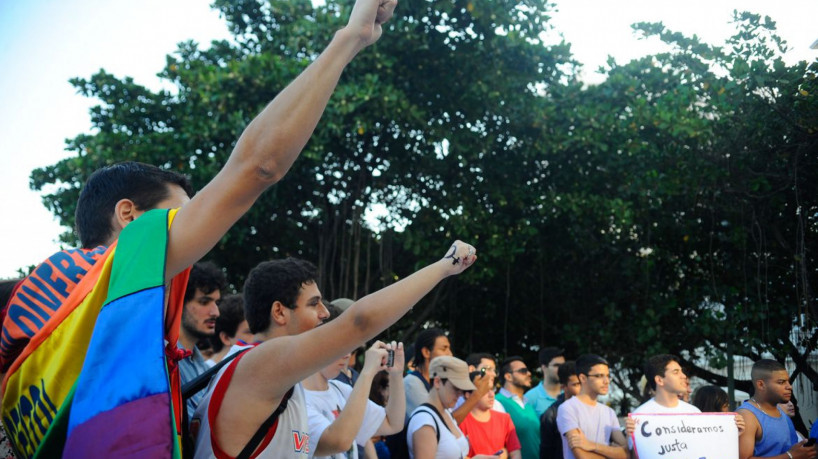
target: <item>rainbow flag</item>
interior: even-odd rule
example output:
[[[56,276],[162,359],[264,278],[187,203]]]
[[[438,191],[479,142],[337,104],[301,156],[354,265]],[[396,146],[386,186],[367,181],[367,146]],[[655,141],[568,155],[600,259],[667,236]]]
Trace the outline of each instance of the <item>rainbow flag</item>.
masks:
[[[167,357],[175,352],[184,291],[189,270],[175,277],[170,288],[167,312],[165,308],[166,288],[164,278],[167,236],[175,211],[155,210],[146,213],[127,226],[118,239],[84,277],[41,330],[37,332],[11,366],[3,381],[2,420],[19,458],[87,457],[180,457],[179,376],[175,361]]]

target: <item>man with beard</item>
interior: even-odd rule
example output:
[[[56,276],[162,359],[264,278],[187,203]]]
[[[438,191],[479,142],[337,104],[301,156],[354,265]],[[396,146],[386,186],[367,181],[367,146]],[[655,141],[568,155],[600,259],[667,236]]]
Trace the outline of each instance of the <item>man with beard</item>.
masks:
[[[216,320],[219,316],[218,304],[221,299],[221,291],[226,285],[226,278],[221,269],[211,262],[200,262],[192,266],[185,294],[181,327],[177,347],[191,352],[191,355],[179,361],[181,380],[183,385],[205,372],[209,368],[195,344],[199,341],[214,335]],[[204,389],[190,397],[186,402],[189,419],[195,410],[204,394]]]
[[[621,431],[615,412],[609,407],[597,401],[598,397],[608,393],[610,382],[609,366],[606,360],[597,355],[587,354],[579,357],[576,362],[576,369],[581,385],[580,393],[562,404],[558,409],[557,424],[560,432],[563,436],[563,454],[566,459],[604,458],[613,459],[626,459],[628,455],[625,437]]]
[[[539,361],[543,376],[542,382],[526,392],[524,396],[528,399],[528,403],[536,410],[538,416],[542,416],[545,412],[556,400],[563,388],[560,383],[558,371],[561,365],[565,363],[564,350],[553,347],[545,347],[539,351]]]
[[[792,388],[786,368],[778,361],[767,359],[762,359],[755,363],[750,371],[754,392],[754,396],[739,407],[738,412],[745,420],[746,428],[739,438],[739,457],[743,459],[769,457],[784,459],[807,459],[816,457],[815,445],[807,447],[803,442],[798,442],[797,434],[790,418],[777,407],[777,403],[785,403],[791,399]]]
[[[502,405],[513,421],[521,446],[522,458],[529,458],[538,457],[540,448],[540,424],[539,417],[533,407],[526,403],[525,390],[531,388],[531,373],[520,356],[514,356],[506,359],[503,363],[499,376],[503,384],[496,398]]]

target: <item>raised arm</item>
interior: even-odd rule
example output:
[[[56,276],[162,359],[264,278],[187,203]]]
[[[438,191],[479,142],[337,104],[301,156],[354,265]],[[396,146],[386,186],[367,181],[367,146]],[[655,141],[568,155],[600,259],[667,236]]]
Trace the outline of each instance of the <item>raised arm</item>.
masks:
[[[387,355],[387,349],[392,347],[377,340],[366,352],[364,366],[343,409],[336,419],[324,430],[319,439],[314,454],[318,456],[328,456],[349,450],[361,428],[367,406],[368,398],[372,382],[376,373],[385,368],[384,362]]]
[[[452,413],[452,415],[458,425],[462,423],[470,412],[476,406],[479,401],[488,391],[493,389],[494,385],[494,376],[487,374],[485,375],[479,375],[474,379],[474,383],[477,389],[470,397],[466,398],[462,404]]]
[[[378,40],[382,32],[381,24],[390,19],[397,0],[357,0],[346,27],[337,32],[324,52],[270,102],[267,106],[244,130],[227,162],[215,178],[178,212],[170,233],[166,270],[168,280],[205,255],[252,205],[261,193],[284,176],[300,153],[313,132],[345,67],[362,49]]]
[[[388,368],[389,378],[389,398],[385,407],[386,417],[376,434],[377,436],[389,435],[399,432],[403,429],[404,423],[406,416],[406,401],[403,380],[403,371],[405,360],[404,348],[403,343],[396,343],[393,366]]]

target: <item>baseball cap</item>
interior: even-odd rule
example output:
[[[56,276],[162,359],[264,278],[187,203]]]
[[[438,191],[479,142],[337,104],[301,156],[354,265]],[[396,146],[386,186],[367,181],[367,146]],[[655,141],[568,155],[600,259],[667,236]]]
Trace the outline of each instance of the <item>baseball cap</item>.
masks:
[[[476,388],[469,378],[468,366],[464,361],[451,356],[439,356],[432,360],[429,367],[429,372],[430,378],[438,377],[442,379],[447,379],[457,388],[461,390],[468,391],[476,390]]]

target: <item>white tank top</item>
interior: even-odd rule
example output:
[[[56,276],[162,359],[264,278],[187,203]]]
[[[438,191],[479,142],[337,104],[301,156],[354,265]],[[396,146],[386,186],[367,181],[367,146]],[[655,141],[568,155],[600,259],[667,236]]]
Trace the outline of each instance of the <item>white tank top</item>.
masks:
[[[309,436],[306,403],[303,389],[300,383],[295,386],[286,408],[279,416],[277,421],[270,429],[260,444],[259,453],[250,457],[263,459],[284,458],[293,458],[304,459],[309,457]],[[191,432],[195,435],[198,428],[195,445],[195,459],[233,459],[219,448],[218,438],[213,436],[211,429],[211,420],[215,420],[216,416],[237,364],[243,355],[236,358],[220,371],[211,383],[191,421]]]

